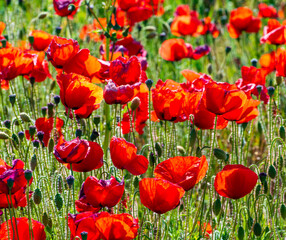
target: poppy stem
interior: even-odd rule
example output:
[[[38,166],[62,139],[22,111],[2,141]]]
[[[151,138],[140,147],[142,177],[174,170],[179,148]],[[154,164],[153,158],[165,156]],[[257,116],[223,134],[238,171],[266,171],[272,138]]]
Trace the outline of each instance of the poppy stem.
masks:
[[[187,239],[188,231],[189,219],[189,215],[190,201],[192,194],[193,189],[188,193],[187,194],[186,202],[187,208],[186,218],[185,233],[185,240]]]
[[[6,223],[7,228],[8,240],[11,240],[9,228],[9,222],[7,214],[7,210],[6,207],[4,211]]]
[[[218,115],[216,115],[215,118],[214,124],[214,128],[213,130],[211,143],[210,158],[210,165],[212,170],[214,170],[213,152],[215,142],[216,134],[217,121]],[[210,171],[208,175],[209,177],[210,175]]]
[[[31,217],[30,210],[29,195],[29,181],[27,181],[27,189],[26,193],[27,205],[28,216],[29,222],[29,240],[32,236],[32,238],[34,240],[34,236],[32,226]]]
[[[156,240],[159,240],[160,234],[161,220],[161,214],[158,214],[158,226],[156,236]]]
[[[74,188],[75,183],[73,183],[73,203],[74,215],[76,213],[75,206],[75,186]],[[72,168],[72,164],[70,164],[71,175],[74,176]]]
[[[150,136],[152,147],[153,154],[155,154],[155,149],[153,137],[152,128],[151,113],[151,89],[149,89],[149,94],[148,98],[149,97],[148,101],[149,103],[148,102],[149,110],[149,130]]]

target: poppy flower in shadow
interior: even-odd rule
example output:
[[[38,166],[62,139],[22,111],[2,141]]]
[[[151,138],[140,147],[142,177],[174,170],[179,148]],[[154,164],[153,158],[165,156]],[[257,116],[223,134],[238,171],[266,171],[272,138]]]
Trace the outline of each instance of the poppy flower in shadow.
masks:
[[[4,193],[0,193],[0,209],[5,208],[9,208],[9,206],[12,207],[16,208],[21,207],[25,207],[27,206],[26,189],[24,186],[23,188],[19,190],[13,194],[11,194],[11,199],[8,196],[9,202],[9,204],[7,198],[8,195]],[[33,192],[31,190],[29,193],[29,198],[31,198]],[[12,198],[12,203],[11,205],[11,200]]]
[[[106,212],[95,213],[91,212],[86,212],[82,213],[73,215],[71,214],[68,215],[68,225],[70,229],[71,235],[71,240],[78,236],[81,240],[81,232],[88,232],[88,239],[93,239],[110,240],[108,239],[117,240],[128,240],[135,239],[137,235],[139,226],[138,223],[138,219],[135,219],[130,215],[126,213],[112,215]]]
[[[54,9],[57,15],[61,16],[62,17],[66,17],[66,15],[69,19],[73,19],[73,17],[76,13],[79,8],[81,3],[84,0],[53,0]],[[73,7],[70,6],[73,5]]]
[[[8,181],[13,180],[13,185],[11,189],[10,190],[11,194],[13,194],[26,187],[27,183],[23,167],[24,167],[24,162],[18,159],[14,160],[13,159],[13,163],[12,167],[8,165],[2,160],[0,162],[0,194],[4,194],[8,195],[9,193]],[[32,177],[28,184],[31,184],[33,180],[33,178]]]
[[[110,142],[110,153],[112,161],[115,167],[119,169],[125,169],[129,172],[134,175],[139,175],[143,174],[147,171],[149,162],[147,158],[145,156],[141,155],[137,155],[137,148],[134,144],[127,142],[124,138],[120,138],[112,137],[111,141]]]
[[[248,168],[242,165],[236,164],[238,165],[226,165],[216,176],[214,184],[215,189],[219,195],[229,198],[234,199],[238,199],[243,197],[250,193],[256,185],[258,178],[257,174]]]
[[[61,163],[65,164],[69,170],[71,168],[70,165],[72,165],[72,170],[78,172],[87,172],[96,169],[100,168],[103,164],[103,151],[98,143],[85,140],[81,140],[77,138],[70,141],[65,141],[62,136],[58,143],[54,148],[54,155],[57,160]]]
[[[79,197],[79,199],[75,202],[78,212],[91,211],[98,212],[101,208],[106,207],[111,208],[118,204],[123,195],[124,191],[124,180],[119,182],[112,176],[110,180],[99,180],[95,177],[89,176],[82,185]]]
[[[0,226],[0,232],[1,240],[7,240],[12,239],[23,240],[32,239],[32,235],[34,240],[44,240],[46,239],[45,226],[41,223],[33,219],[31,219],[31,229],[33,233],[31,234],[30,228],[29,225],[29,219],[26,217],[15,218],[13,216],[12,221],[13,226],[12,224],[11,226],[11,221],[3,222]],[[16,229],[16,226],[15,221],[17,224],[17,228],[19,236],[19,239],[16,233],[14,236],[14,230],[12,229]]]
[[[258,6],[259,10],[258,17],[267,18],[277,18],[278,16],[277,10],[272,6],[270,5],[268,5],[264,3],[260,3]]]
[[[163,214],[177,207],[180,203],[180,199],[184,196],[185,192],[183,188],[166,180],[162,179],[152,178],[143,178],[139,183],[139,190],[141,203],[150,210],[159,214]]]
[[[257,33],[261,27],[262,24],[260,18],[253,17],[253,13],[251,9],[247,7],[239,7],[239,8],[232,10],[230,14],[230,18],[229,23],[227,26],[228,31],[230,35],[230,37],[234,38],[238,38],[242,33],[244,31],[248,33]]]
[[[210,34],[214,37],[212,38],[217,38],[219,36],[220,32],[215,24],[211,22],[211,18],[209,17],[207,17],[202,20],[202,22],[203,26],[201,32],[200,30],[200,35],[203,35]]]
[[[205,156],[200,157],[202,158],[187,156],[189,157],[183,157],[174,157],[166,160],[158,164],[155,169],[154,172],[156,178],[161,178],[169,181],[182,187],[186,191],[188,191],[194,187],[198,182],[204,178],[208,169],[208,163]]]

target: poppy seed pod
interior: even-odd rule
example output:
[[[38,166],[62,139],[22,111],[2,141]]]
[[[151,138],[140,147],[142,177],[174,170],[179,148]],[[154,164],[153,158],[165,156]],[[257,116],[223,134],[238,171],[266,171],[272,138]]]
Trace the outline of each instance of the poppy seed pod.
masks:
[[[16,99],[16,94],[11,94],[13,95],[9,95],[9,100],[12,105],[13,107]]]
[[[263,172],[259,174],[259,176],[261,183],[264,183],[266,179],[267,175],[267,174]]]
[[[30,117],[27,113],[23,112],[21,114],[20,112],[20,117],[23,122],[31,122],[31,118]]]
[[[70,188],[73,186],[75,178],[74,177],[70,175],[70,176],[67,177],[66,180],[69,187]]]
[[[29,182],[32,178],[32,171],[30,170],[25,170],[24,175],[25,173],[25,179]]]
[[[56,27],[55,30],[56,35],[57,35],[58,37],[61,32],[62,28],[60,27]]]
[[[153,84],[153,80],[149,79],[148,78],[145,82],[145,83],[147,86],[150,92],[150,90]]]
[[[18,131],[18,136],[20,140],[24,140],[23,139],[25,135],[24,132],[20,131],[19,133]]]
[[[274,95],[275,89],[273,86],[271,86],[267,88],[268,94],[270,97],[270,98]]]
[[[219,198],[217,198],[215,202],[213,204],[213,211],[216,216],[220,213],[221,209],[221,202]]]
[[[81,233],[82,240],[87,240],[88,234],[88,232],[84,232],[86,231],[82,232]]]

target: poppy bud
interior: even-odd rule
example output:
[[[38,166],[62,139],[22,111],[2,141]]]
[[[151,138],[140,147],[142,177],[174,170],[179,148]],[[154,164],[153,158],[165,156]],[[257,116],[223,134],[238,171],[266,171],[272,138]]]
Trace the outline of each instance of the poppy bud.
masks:
[[[148,39],[152,39],[156,37],[157,35],[157,33],[156,32],[152,32],[148,34],[147,34],[146,38]]]
[[[41,108],[41,112],[43,116],[44,117],[45,117],[47,113],[47,107],[43,107]]]
[[[23,112],[21,114],[20,112],[20,117],[23,122],[31,122],[31,118],[30,117],[27,113]]]
[[[48,108],[48,114],[49,118],[52,117],[53,117],[54,113],[53,111],[54,105],[53,103],[49,103],[47,104]]]
[[[253,222],[253,218],[251,217],[249,217],[247,223],[249,231],[251,228],[252,230]]]
[[[162,148],[160,143],[156,142],[155,145],[155,147],[158,157],[161,157],[162,155]]]
[[[69,188],[73,188],[72,187],[74,183],[74,179],[76,179],[71,175],[67,177],[66,180],[69,187]]]
[[[274,95],[275,89],[273,86],[271,86],[267,88],[268,94],[270,97],[270,98]]]
[[[257,185],[255,191],[255,198],[258,198],[259,195],[261,190],[261,185]]]
[[[165,32],[161,32],[163,33],[160,33],[159,38],[161,42],[165,41],[166,39],[167,34]]]
[[[35,190],[33,194],[33,200],[35,204],[40,204],[42,199],[42,194],[40,189],[38,188],[36,189]]]
[[[226,54],[230,53],[231,51],[231,47],[229,46],[228,45],[225,49]]]
[[[25,170],[24,174],[25,178],[27,181],[28,182],[31,180],[32,176],[32,171],[30,170]]]
[[[227,154],[225,153],[226,152],[218,148],[214,148],[213,152],[215,157],[221,160],[225,160],[227,158]]]
[[[151,152],[150,151],[149,158],[149,163],[150,161],[152,168],[154,165],[156,160],[153,153]]]
[[[53,138],[50,138],[48,144],[48,149],[49,153],[52,153],[54,148],[54,144],[55,146]]]
[[[82,240],[87,240],[88,234],[88,233],[84,231],[85,232],[81,232],[81,236]]]
[[[259,237],[261,235],[262,231],[261,225],[257,222],[254,224],[253,231],[255,236]]]
[[[286,137],[285,130],[284,126],[280,126],[279,131],[279,135],[285,142],[285,135]]]
[[[32,142],[34,147],[37,148],[39,148],[40,144],[41,143],[37,140],[33,140]]]
[[[274,179],[276,176],[276,172],[277,174],[275,167],[272,165],[270,165],[268,169],[268,174],[270,178]]]
[[[190,132],[190,146],[193,147],[195,143],[197,138],[197,134],[195,128],[192,128]]]
[[[276,76],[276,83],[278,86],[282,83],[283,79],[283,77],[281,76]]]
[[[97,115],[95,117],[94,115],[93,121],[96,126],[100,123],[100,117],[101,116]]]
[[[42,12],[38,15],[38,19],[43,19],[47,17],[48,13],[49,12]]]
[[[238,229],[237,235],[238,233],[238,238],[239,240],[243,240],[244,238],[244,234],[245,236],[244,231],[244,229],[241,225]]]
[[[6,48],[7,40],[6,39],[2,39],[1,42],[3,48]]]
[[[212,70],[214,70],[212,68],[212,64],[210,62],[207,67],[208,74],[212,74]]]
[[[283,219],[286,220],[286,207],[283,203],[280,208],[280,212]]]
[[[61,32],[62,28],[60,27],[56,27],[55,30],[56,35],[57,35],[58,37]]]
[[[44,137],[44,132],[43,131],[39,131],[38,133],[37,131],[37,136],[40,142],[42,142]]]
[[[59,193],[62,193],[63,189],[63,180],[61,175],[59,175],[57,181],[57,189]]]
[[[12,140],[13,138],[14,143],[18,145],[19,144],[19,140],[16,134],[13,133],[12,136]]]
[[[257,67],[258,60],[254,58],[252,59],[251,60],[251,64],[253,67]]]
[[[16,99],[16,94],[11,94],[13,95],[9,95],[9,100],[12,105],[13,107]]]
[[[224,25],[228,22],[227,15],[226,17],[225,15],[221,17],[221,24]]]
[[[124,37],[127,37],[129,32],[129,27],[125,29],[122,34]]]
[[[29,129],[29,133],[32,138],[35,134],[36,132],[36,127],[34,126],[30,126]]]
[[[267,181],[264,181],[263,184],[264,190],[264,194],[267,194],[268,190],[268,186]]]
[[[11,121],[9,120],[5,120],[3,123],[6,128],[9,129],[10,129],[11,125]]]
[[[19,140],[23,140],[24,136],[25,136],[24,132],[20,131],[19,133],[18,131],[18,137],[21,139]]]
[[[59,194],[61,193],[57,193],[55,196],[55,199],[54,200],[56,208],[60,211],[62,209],[63,205],[63,200],[61,195]]]
[[[76,8],[74,4],[70,4],[68,7],[68,11],[70,11],[71,12],[76,10]]]
[[[216,216],[220,213],[221,209],[221,202],[219,198],[217,198],[213,204],[213,211]]]
[[[179,151],[180,155],[184,155],[182,156],[186,155],[186,150],[181,146],[177,146],[177,150]]]
[[[260,121],[258,121],[258,125],[257,126],[259,134],[262,135],[263,131],[263,127]]]
[[[54,101],[56,105],[58,105],[60,101],[60,96],[56,95],[54,97]]]
[[[248,123],[249,122],[244,122],[246,123],[242,123],[241,126],[243,130],[244,131],[245,131],[246,127],[247,129]]]
[[[30,77],[30,79],[29,79],[32,86],[33,86],[35,82],[35,78],[34,77]]]
[[[0,139],[7,140],[5,139],[9,139],[9,135],[4,132],[0,132]]]
[[[34,41],[34,36],[30,35],[29,37],[28,35],[28,40],[31,45],[33,45]]]
[[[136,176],[134,179],[133,184],[134,188],[138,188],[139,186],[139,178]]]
[[[91,142],[92,141],[95,141],[99,136],[99,134],[94,128],[90,137]]]
[[[266,181],[267,174],[263,172],[259,174],[259,176],[261,183],[264,183],[265,179]]]
[[[196,152],[196,157],[200,157],[199,158],[203,155],[202,154],[200,147],[197,147]]]
[[[135,111],[140,105],[140,99],[137,97],[135,97],[131,102],[131,106],[130,107],[132,111]]]
[[[14,179],[10,178],[7,180],[7,185],[9,189],[10,190],[11,190],[14,184]]]
[[[80,129],[76,129],[75,135],[77,136],[75,137],[81,138],[82,134],[82,130]]]
[[[150,90],[153,84],[153,81],[151,79],[147,79],[145,82],[145,83],[147,86],[150,92]]]
[[[44,224],[45,228],[48,224],[49,219],[47,218],[49,218],[46,212],[45,211],[42,217],[42,223]]]

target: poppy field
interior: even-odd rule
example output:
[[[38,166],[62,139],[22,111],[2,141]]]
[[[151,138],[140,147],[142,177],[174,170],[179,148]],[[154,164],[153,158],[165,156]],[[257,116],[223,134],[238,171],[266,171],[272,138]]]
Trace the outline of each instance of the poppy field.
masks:
[[[286,4],[281,1],[205,0],[196,1],[180,0],[0,0],[0,125],[0,240],[139,240],[256,239],[286,239],[286,89]]]

